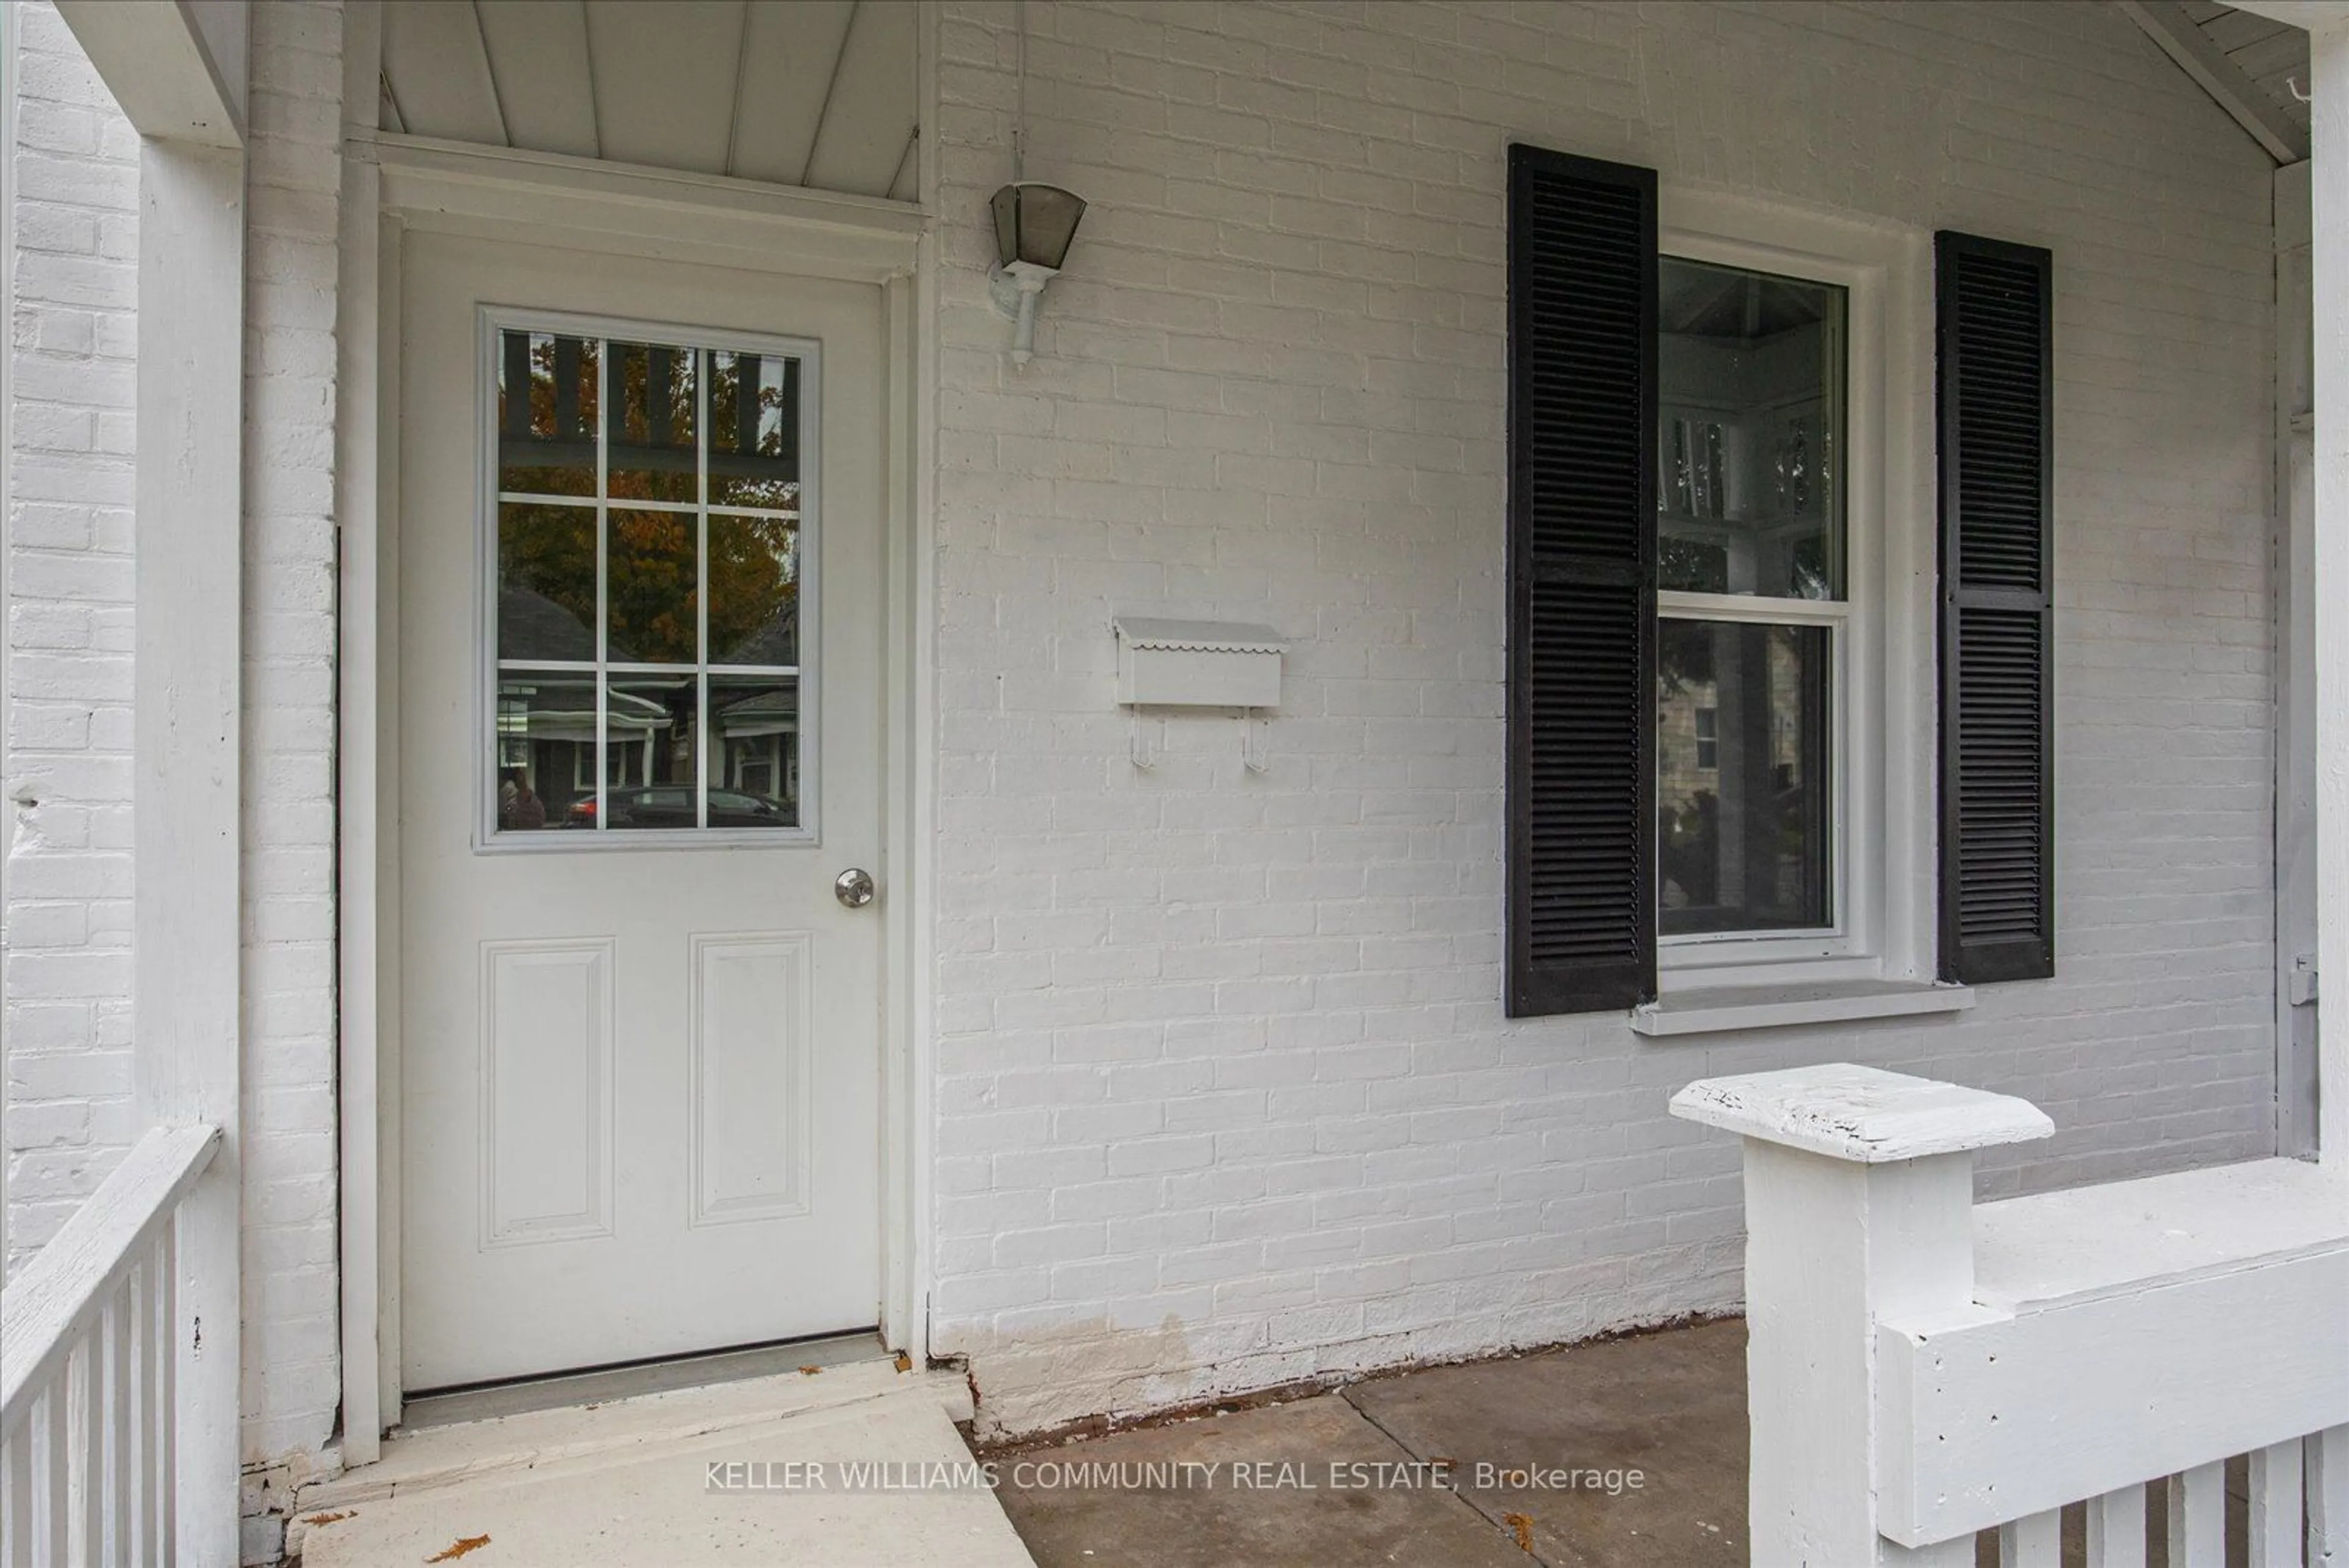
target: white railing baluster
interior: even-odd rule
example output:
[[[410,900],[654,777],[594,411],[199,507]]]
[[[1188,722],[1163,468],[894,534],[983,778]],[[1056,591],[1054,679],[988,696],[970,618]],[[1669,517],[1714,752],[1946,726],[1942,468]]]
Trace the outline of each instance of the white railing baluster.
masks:
[[[78,1368],[72,1386],[75,1428],[72,1459],[75,1498],[75,1528],[78,1539],[77,1562],[96,1565],[104,1562],[105,1471],[104,1454],[105,1395],[102,1340],[96,1333],[86,1332],[74,1357]]]
[[[57,1464],[63,1479],[62,1507],[54,1528],[61,1546],[60,1565],[84,1568],[88,1558],[81,1549],[83,1490],[79,1463],[86,1430],[81,1395],[87,1355],[78,1344],[68,1355],[65,1374],[57,1387]]]
[[[2349,1425],[2333,1428],[2304,1441],[2304,1470],[2309,1532],[2308,1568],[2349,1568]]]
[[[2248,1568],[2302,1568],[2302,1461],[2301,1442],[2296,1439],[2253,1451],[2249,1457]]]
[[[36,1553],[44,1563],[61,1565],[67,1563],[69,1551],[67,1533],[71,1517],[68,1461],[69,1445],[67,1428],[67,1381],[60,1377],[39,1400],[36,1416],[39,1431],[36,1462],[39,1490],[36,1511]]]
[[[125,1568],[146,1568],[152,1563],[152,1529],[148,1524],[148,1477],[156,1472],[148,1448],[148,1369],[154,1353],[148,1349],[148,1272],[152,1265],[141,1257],[122,1283],[122,1326],[129,1351],[129,1407],[122,1420],[122,1505],[129,1513],[129,1528],[121,1554]]]
[[[167,1226],[157,1237],[155,1324],[156,1327],[155,1410],[153,1424],[157,1449],[152,1490],[157,1509],[155,1540],[160,1562],[170,1564],[177,1545],[177,1512],[176,1411],[178,1352],[177,1313],[177,1251],[175,1231]]]
[[[32,1532],[35,1502],[31,1442],[20,1439],[8,1442],[0,1451],[0,1560],[10,1568],[35,1568]]]
[[[136,1378],[131,1401],[133,1407],[129,1439],[134,1544],[125,1560],[138,1568],[163,1568],[155,1500],[160,1485],[156,1454],[160,1419],[158,1377],[156,1374],[158,1337],[154,1305],[160,1242],[149,1244],[146,1257],[134,1267],[129,1309]]]
[[[2051,1511],[2007,1523],[2000,1528],[2000,1558],[2002,1568],[2061,1568],[2061,1512]]]
[[[132,1280],[127,1279],[103,1312],[101,1338],[104,1344],[107,1373],[105,1409],[106,1458],[105,1563],[110,1565],[126,1564],[131,1560],[130,1509],[134,1480],[130,1460],[132,1366],[130,1359],[130,1316],[133,1310]]]
[[[2109,1492],[2088,1502],[2086,1515],[2086,1568],[2146,1568],[2147,1562],[2147,1489],[2141,1484]]]
[[[2225,1568],[2224,1460],[2199,1466],[2168,1481],[2168,1545],[2169,1568]]]

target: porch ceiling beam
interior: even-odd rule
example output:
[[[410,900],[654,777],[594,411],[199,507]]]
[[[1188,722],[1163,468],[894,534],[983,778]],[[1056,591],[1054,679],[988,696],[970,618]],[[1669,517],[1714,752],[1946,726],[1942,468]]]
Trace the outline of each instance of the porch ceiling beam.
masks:
[[[2226,53],[2172,0],[2116,0],[2116,5],[2280,164],[2297,162],[2308,157],[2308,137]]]
[[[249,12],[245,0],[57,0],[57,8],[131,124],[142,136],[233,149],[243,145]]]

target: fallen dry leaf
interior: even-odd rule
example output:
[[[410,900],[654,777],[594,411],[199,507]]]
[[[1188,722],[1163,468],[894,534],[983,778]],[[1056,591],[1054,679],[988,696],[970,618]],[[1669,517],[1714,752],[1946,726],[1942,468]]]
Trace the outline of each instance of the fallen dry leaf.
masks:
[[[479,1536],[457,1539],[448,1549],[425,1560],[427,1563],[438,1563],[453,1561],[465,1556],[489,1544],[492,1537],[485,1533]]]
[[[798,1371],[803,1376],[812,1376],[817,1375],[823,1369],[820,1366],[812,1365],[799,1366]]]
[[[896,1371],[902,1374],[912,1371],[912,1360],[909,1354],[901,1350],[895,1357]]]
[[[1503,1515],[1504,1521],[1514,1532],[1516,1542],[1521,1550],[1530,1555],[1533,1552],[1532,1534],[1533,1519],[1528,1515],[1512,1512]]]
[[[354,1516],[351,1511],[336,1512],[325,1512],[306,1517],[302,1522],[313,1526],[321,1526],[344,1521]]]

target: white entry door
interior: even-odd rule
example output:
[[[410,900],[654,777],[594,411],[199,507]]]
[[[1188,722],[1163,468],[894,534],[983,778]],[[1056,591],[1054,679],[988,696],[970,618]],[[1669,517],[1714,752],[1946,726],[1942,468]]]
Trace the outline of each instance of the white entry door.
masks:
[[[404,244],[400,280],[398,581],[402,1385],[412,1392],[873,1325],[880,1297],[879,910],[843,900],[834,882],[854,868],[879,877],[882,843],[883,337],[877,288],[418,233]]]

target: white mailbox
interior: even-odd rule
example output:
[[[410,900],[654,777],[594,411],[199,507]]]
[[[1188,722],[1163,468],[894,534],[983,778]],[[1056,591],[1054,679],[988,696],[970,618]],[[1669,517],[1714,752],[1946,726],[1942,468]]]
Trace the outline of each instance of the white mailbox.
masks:
[[[1281,662],[1288,642],[1269,628],[1249,624],[1119,618],[1114,623],[1118,645],[1118,701],[1127,705],[1273,708],[1279,702]]]

